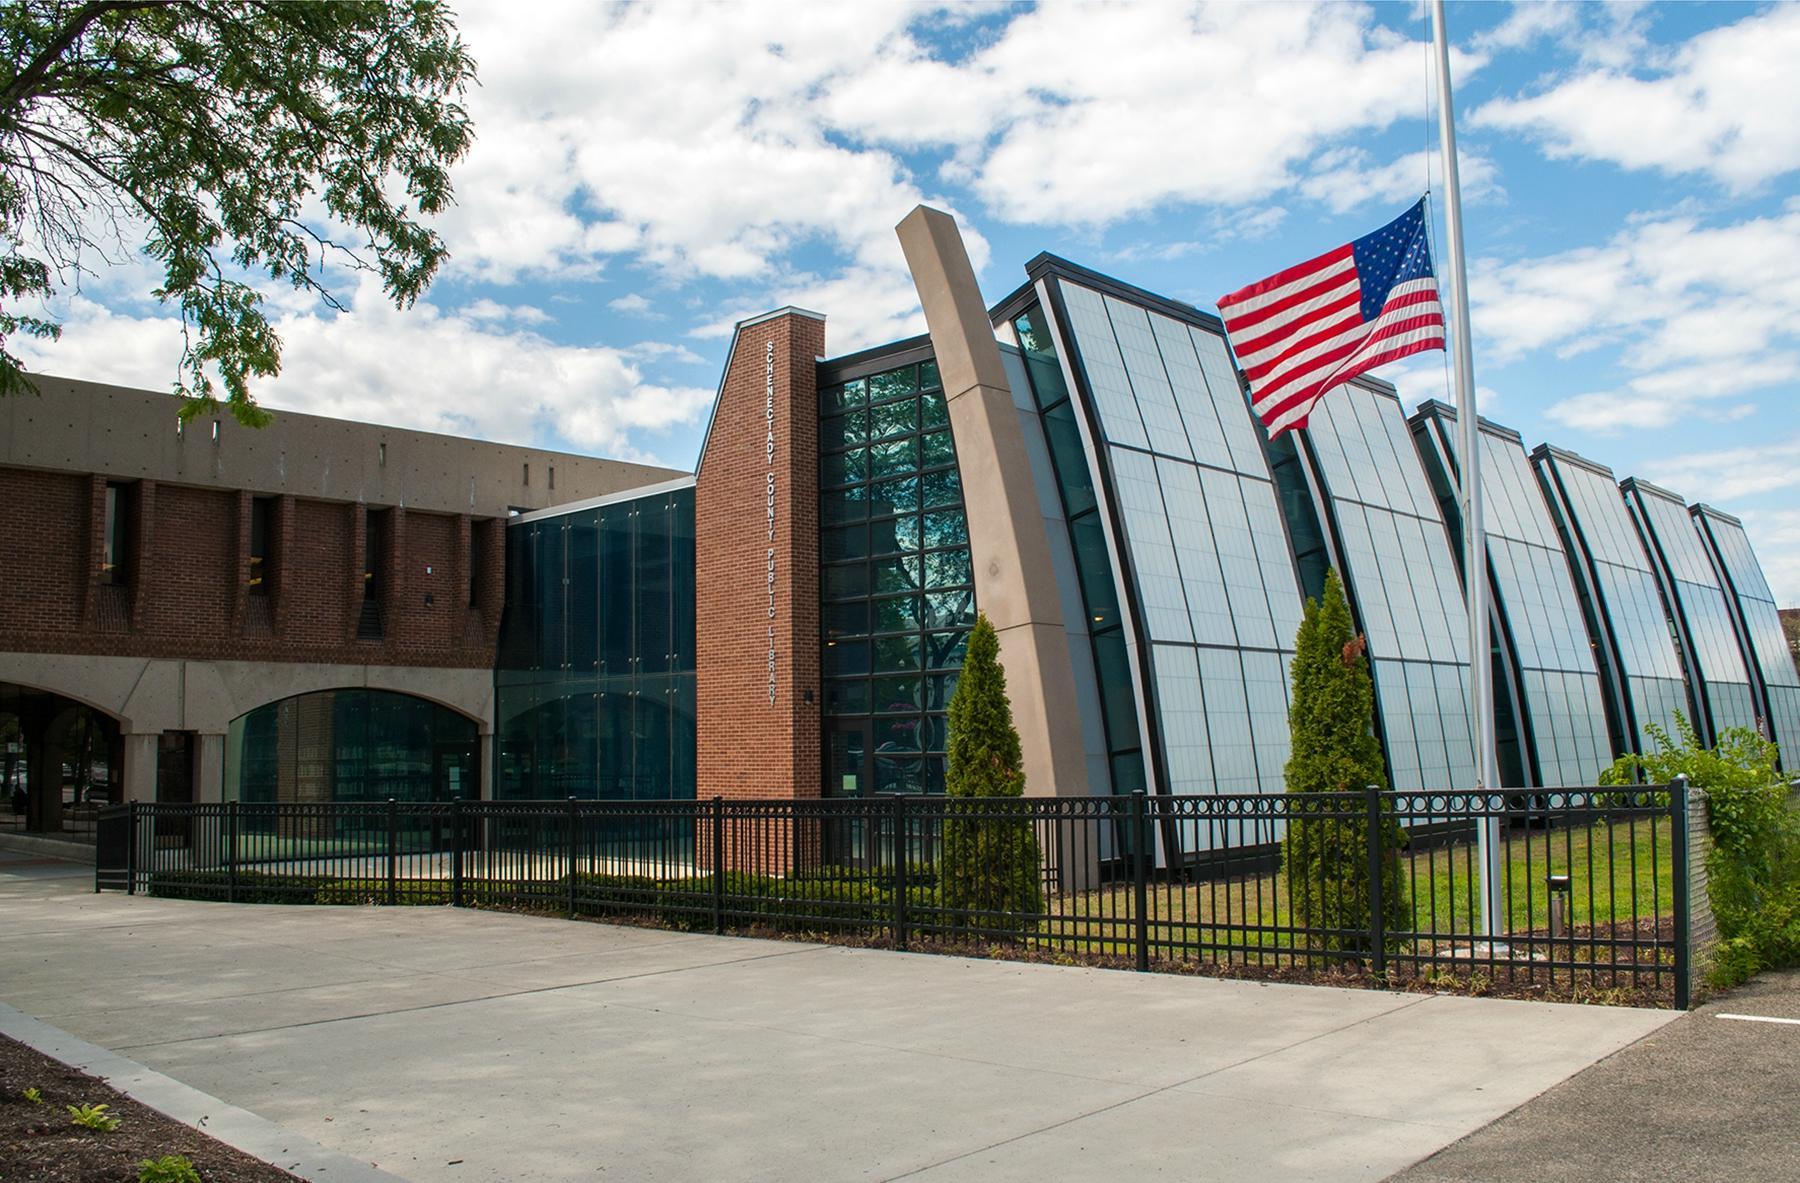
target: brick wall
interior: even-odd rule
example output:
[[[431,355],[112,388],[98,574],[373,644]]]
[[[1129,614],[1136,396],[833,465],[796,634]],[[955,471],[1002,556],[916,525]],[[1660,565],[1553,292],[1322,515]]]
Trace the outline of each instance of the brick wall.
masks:
[[[824,323],[814,316],[788,311],[739,328],[696,482],[698,796],[816,798],[821,789],[816,359],[824,353]],[[770,363],[774,390],[772,425],[766,412]],[[768,510],[771,477],[774,481],[773,518]],[[773,647],[773,702],[769,656]]]
[[[0,650],[174,658],[480,668],[492,665],[505,584],[502,521],[390,508],[372,516],[389,543],[382,599],[384,630],[380,641],[355,639],[362,598],[361,563],[369,515],[361,505],[280,496],[274,499],[269,527],[267,595],[252,594],[249,589],[252,496],[248,492],[141,481],[131,484],[126,581],[117,587],[102,582],[106,478],[0,467]],[[478,540],[477,602],[470,606],[470,540]]]

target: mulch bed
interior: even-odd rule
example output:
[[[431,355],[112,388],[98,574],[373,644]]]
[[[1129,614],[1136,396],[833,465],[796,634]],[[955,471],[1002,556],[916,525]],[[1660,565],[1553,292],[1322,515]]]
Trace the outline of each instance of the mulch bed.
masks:
[[[0,1178],[7,1183],[137,1183],[139,1162],[178,1153],[192,1161],[204,1183],[297,1183],[294,1175],[227,1146],[112,1089],[97,1078],[70,1068],[14,1040],[0,1036]],[[102,1133],[71,1125],[67,1105],[108,1104],[108,1114],[122,1120],[117,1130]],[[23,1094],[32,1087],[40,1091],[41,1103],[30,1103]]]

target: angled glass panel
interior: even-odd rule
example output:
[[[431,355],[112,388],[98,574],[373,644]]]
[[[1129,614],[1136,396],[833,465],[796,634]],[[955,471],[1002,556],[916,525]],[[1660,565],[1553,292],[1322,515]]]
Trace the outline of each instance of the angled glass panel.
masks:
[[[1435,494],[1407,427],[1396,396],[1353,384],[1331,391],[1312,413],[1303,453],[1313,461],[1314,475],[1334,527],[1345,586],[1366,638],[1393,788],[1410,791],[1463,787],[1473,783],[1473,753],[1464,692],[1468,680],[1467,621],[1457,563]]]
[[[1752,697],[1749,672],[1738,644],[1725,592],[1684,502],[1642,482],[1626,482],[1625,494],[1647,541],[1647,552],[1658,565],[1686,641],[1686,652],[1704,704],[1704,735],[1714,742],[1723,730],[1735,727],[1757,728],[1760,714]]]

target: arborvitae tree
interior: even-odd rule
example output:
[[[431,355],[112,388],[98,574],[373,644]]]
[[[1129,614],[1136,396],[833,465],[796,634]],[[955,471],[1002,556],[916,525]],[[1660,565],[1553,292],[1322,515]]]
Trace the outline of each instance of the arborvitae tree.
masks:
[[[944,904],[976,922],[1016,927],[1036,922],[1019,920],[1018,913],[1034,916],[1043,910],[1039,847],[1022,798],[1025,786],[1020,740],[1012,719],[996,632],[985,615],[980,615],[970,635],[957,687],[948,707],[947,794],[952,798],[944,828],[942,883]],[[961,799],[981,799],[979,804],[960,805]],[[1009,808],[1005,799],[1018,802]]]
[[[1373,732],[1373,692],[1363,640],[1356,632],[1336,570],[1327,573],[1322,600],[1308,600],[1296,641],[1290,721],[1292,751],[1284,772],[1289,794],[1360,792],[1369,786],[1387,789],[1382,752]],[[1362,801],[1318,801],[1316,812],[1355,813],[1355,818],[1309,818],[1309,803],[1293,801],[1283,856],[1291,906],[1297,923],[1312,930],[1337,930],[1337,934],[1314,938],[1314,946],[1355,951],[1368,949],[1372,918],[1369,884],[1368,833]],[[1391,818],[1383,817],[1381,877],[1384,927],[1390,933],[1411,928],[1411,908],[1405,896],[1399,854],[1405,839],[1400,828]]]

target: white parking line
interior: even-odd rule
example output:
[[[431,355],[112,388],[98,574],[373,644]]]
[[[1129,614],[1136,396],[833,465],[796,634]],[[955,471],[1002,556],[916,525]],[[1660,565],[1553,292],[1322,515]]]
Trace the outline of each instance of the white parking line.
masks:
[[[1790,1025],[1800,1025],[1800,1019],[1762,1016],[1728,1013],[1721,1013],[1716,1016],[1722,1019]]]

